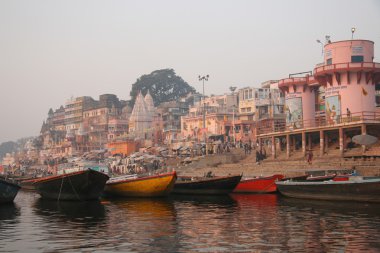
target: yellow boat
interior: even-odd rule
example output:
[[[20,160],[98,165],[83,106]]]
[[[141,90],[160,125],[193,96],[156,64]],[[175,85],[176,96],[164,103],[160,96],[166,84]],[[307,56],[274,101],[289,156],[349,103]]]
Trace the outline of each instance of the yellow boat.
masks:
[[[165,196],[169,194],[172,190],[174,186],[175,181],[177,177],[175,171],[173,172],[150,176],[140,177],[136,175],[132,176],[116,178],[109,180],[106,184],[104,192],[110,196],[138,197],[152,197]]]

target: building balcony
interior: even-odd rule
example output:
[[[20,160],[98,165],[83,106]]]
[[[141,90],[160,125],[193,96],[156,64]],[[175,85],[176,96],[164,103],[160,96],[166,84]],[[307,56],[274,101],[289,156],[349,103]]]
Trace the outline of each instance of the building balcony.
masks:
[[[346,63],[340,63],[328,65],[319,66],[314,69],[314,75],[317,76],[334,73],[337,72],[355,71],[374,72],[380,72],[380,63],[372,62],[363,62],[357,63],[350,62]]]
[[[298,85],[307,84],[308,82],[309,76],[307,77],[300,77],[286,78],[279,81],[278,84],[279,88],[287,87],[291,85]]]
[[[333,75],[339,85],[341,79],[341,73],[357,72],[356,78],[358,83],[360,83],[362,79],[362,73],[364,73],[363,77],[367,85],[372,79],[374,83],[380,81],[380,63],[370,62],[364,62],[356,63],[351,62],[347,63],[340,63],[328,65],[319,66],[314,69],[314,75],[320,84],[325,85],[328,83],[332,86],[333,80]],[[350,83],[350,76],[348,73],[347,78],[348,83]]]

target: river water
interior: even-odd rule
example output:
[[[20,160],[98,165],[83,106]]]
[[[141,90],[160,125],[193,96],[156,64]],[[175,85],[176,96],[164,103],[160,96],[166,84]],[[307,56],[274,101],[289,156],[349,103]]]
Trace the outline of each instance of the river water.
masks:
[[[259,252],[380,252],[380,204],[296,200],[275,195],[235,195],[220,197],[206,197],[198,196],[161,198],[157,199],[123,199],[113,200],[103,199],[99,201],[81,203],[48,201],[40,199],[39,195],[32,192],[20,191],[13,204],[0,206],[0,251],[5,252]]]

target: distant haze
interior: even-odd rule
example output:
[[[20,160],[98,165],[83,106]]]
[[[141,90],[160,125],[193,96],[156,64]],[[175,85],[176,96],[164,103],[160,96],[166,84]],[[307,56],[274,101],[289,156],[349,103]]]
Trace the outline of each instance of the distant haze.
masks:
[[[239,87],[258,86],[265,80],[286,78],[291,73],[312,70],[316,64],[322,61],[321,46],[315,39],[324,40],[325,35],[330,35],[333,41],[350,39],[352,26],[357,28],[354,38],[373,40],[375,44],[375,61],[380,62],[380,1],[373,0],[339,1],[328,0],[324,1],[255,1],[251,0],[243,1],[165,1],[142,1],[93,0],[83,1],[1,0],[0,5],[0,108],[1,112],[0,137],[1,142],[39,134],[42,121],[46,119],[49,108],[56,109],[71,97],[87,95],[97,99],[100,94],[112,93],[123,99],[128,99],[132,84],[138,77],[158,69],[173,68],[177,74],[200,92],[202,87],[197,78],[198,74],[209,74],[210,78],[205,87],[206,94],[223,94],[231,85]]]

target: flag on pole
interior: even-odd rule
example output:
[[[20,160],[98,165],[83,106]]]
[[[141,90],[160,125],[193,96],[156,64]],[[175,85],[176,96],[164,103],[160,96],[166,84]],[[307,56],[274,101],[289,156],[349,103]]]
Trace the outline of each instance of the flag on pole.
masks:
[[[364,88],[363,86],[362,88],[362,94],[365,96],[369,95],[368,94],[368,93]]]

